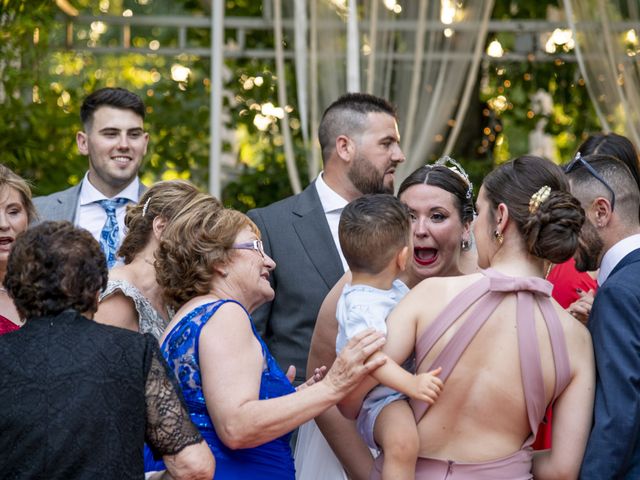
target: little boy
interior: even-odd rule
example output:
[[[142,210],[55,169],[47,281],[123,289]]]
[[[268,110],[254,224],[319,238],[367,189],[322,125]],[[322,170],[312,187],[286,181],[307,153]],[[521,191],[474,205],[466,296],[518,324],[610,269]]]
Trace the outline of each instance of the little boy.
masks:
[[[410,217],[407,208],[392,195],[376,194],[363,196],[348,204],[342,212],[339,225],[339,238],[341,247],[352,274],[351,284],[345,285],[337,306],[338,332],[335,351],[340,352],[351,338],[359,332],[368,328],[373,328],[386,334],[386,317],[408,290],[407,286],[396,277],[405,269],[408,256],[412,248]],[[366,443],[373,449],[381,448],[385,455],[382,479],[401,478],[414,478],[419,442],[416,425],[412,410],[406,400],[406,396],[430,403],[436,400],[443,385],[439,378],[440,368],[417,376],[410,372],[415,372],[414,358],[409,358],[402,367],[389,358],[385,364],[372,373],[372,377],[383,384],[374,388],[367,396],[357,419],[357,426]]]

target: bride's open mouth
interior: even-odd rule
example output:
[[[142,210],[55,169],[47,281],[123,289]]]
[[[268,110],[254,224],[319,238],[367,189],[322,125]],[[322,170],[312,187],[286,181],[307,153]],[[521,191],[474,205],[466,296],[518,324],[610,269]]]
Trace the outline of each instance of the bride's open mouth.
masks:
[[[437,260],[438,256],[438,250],[433,248],[428,248],[414,247],[414,261],[422,266],[428,266],[432,264]]]

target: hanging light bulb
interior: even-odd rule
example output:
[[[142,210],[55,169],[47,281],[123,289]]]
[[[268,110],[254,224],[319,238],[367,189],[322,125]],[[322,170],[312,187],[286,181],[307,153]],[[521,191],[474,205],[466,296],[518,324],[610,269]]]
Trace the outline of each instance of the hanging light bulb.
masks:
[[[456,2],[452,0],[441,0],[441,11],[440,18],[442,23],[446,25],[452,24],[455,18],[457,10]]]
[[[488,46],[486,51],[489,56],[491,57],[498,58],[503,56],[504,52],[504,50],[500,42],[496,39],[494,39]]]

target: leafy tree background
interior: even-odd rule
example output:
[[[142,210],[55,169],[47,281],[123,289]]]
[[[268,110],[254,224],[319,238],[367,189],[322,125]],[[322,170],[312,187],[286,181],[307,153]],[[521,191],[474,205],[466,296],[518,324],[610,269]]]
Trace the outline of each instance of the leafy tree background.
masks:
[[[0,0],[0,161],[33,183],[35,195],[47,194],[77,183],[87,168],[87,159],[76,152],[75,135],[80,126],[79,108],[85,96],[98,87],[121,86],[141,94],[147,106],[147,126],[151,139],[142,178],[147,185],[161,179],[187,178],[204,189],[208,183],[210,59],[186,55],[176,57],[136,53],[109,54],[65,49],[66,19],[54,2],[42,0]],[[477,99],[465,121],[465,127],[453,153],[468,169],[477,188],[493,164],[528,152],[527,136],[540,118],[531,111],[530,96],[540,88],[551,93],[555,106],[545,130],[555,138],[560,160],[567,160],[587,133],[600,129],[576,64],[556,62],[485,62],[477,88]],[[230,115],[226,126],[236,137],[227,147],[236,161],[226,169],[229,177],[222,194],[224,204],[243,210],[265,205],[291,194],[285,167],[280,124],[274,119],[263,132],[253,123],[260,106],[267,102],[277,104],[273,62],[255,59],[227,59],[225,65],[229,73],[224,87],[228,92],[224,104]],[[87,15],[121,15],[128,9],[135,15],[210,15],[206,0],[74,0],[72,5]],[[548,6],[558,7],[558,0],[496,0],[493,19],[545,18]],[[295,107],[295,82],[291,64],[287,64],[288,97],[294,108],[289,112],[301,181],[307,183],[305,153]],[[165,46],[177,46],[177,32],[166,27],[131,28],[131,46],[145,48],[153,39]],[[74,45],[90,43],[105,47],[119,45],[120,29],[109,28],[97,35],[90,25],[74,26]],[[226,16],[262,16],[262,3],[254,0],[226,0]],[[251,32],[246,41],[248,47],[273,47],[272,31]],[[189,43],[208,47],[209,30],[189,30]],[[177,82],[171,78],[171,69],[177,63],[191,70],[187,80]],[[497,36],[507,51],[517,42],[514,34],[504,33]],[[507,100],[505,109],[491,108],[499,94]]]

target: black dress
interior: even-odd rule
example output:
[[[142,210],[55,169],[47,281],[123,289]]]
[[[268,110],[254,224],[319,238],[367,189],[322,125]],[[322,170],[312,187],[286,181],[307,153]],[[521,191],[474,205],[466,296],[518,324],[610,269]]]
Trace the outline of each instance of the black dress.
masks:
[[[92,322],[74,311],[69,310],[55,316],[31,319],[20,330],[0,336],[0,479],[144,479],[143,444],[147,442],[156,455],[176,454],[186,446],[201,442],[201,436],[191,422],[178,391],[167,375],[166,367],[154,337]]]

